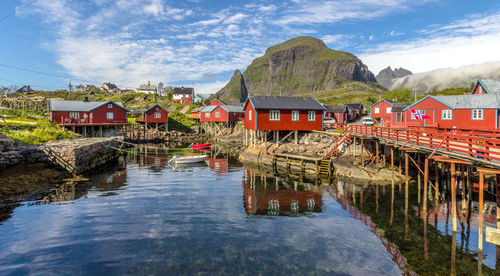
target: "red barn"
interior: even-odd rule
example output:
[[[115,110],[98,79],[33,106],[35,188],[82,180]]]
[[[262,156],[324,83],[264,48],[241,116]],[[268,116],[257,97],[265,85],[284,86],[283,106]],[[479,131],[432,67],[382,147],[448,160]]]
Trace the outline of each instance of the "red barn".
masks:
[[[478,79],[478,80],[472,90],[471,94],[499,94],[500,92],[500,79]]]
[[[122,127],[128,125],[127,116],[127,112],[130,112],[120,103],[111,101],[101,102],[89,101],[87,98],[83,101],[49,100],[49,107],[50,121],[65,127],[72,127],[75,132],[81,133],[87,136],[86,134],[104,136],[116,135],[118,127]]]
[[[475,95],[436,96],[427,96],[419,101],[409,106],[404,109],[406,122],[406,126],[429,126],[443,128],[472,129],[482,129],[493,130],[498,129],[500,102],[497,94],[479,94]],[[422,114],[429,115],[431,119],[419,120],[412,115],[410,109],[418,111]]]
[[[249,96],[244,105],[245,115],[245,126],[247,129],[258,130],[297,130],[301,131],[322,130],[322,124],[323,114],[325,107],[314,98],[304,97],[259,96]]]
[[[243,120],[244,116],[244,112],[241,106],[217,105],[210,105],[200,111],[200,122],[216,122],[231,123]]]
[[[332,104],[330,105],[325,105],[326,108],[325,117],[332,118],[338,123],[345,124],[350,121],[350,110],[352,114],[352,109],[350,109],[347,105],[339,104]]]
[[[393,102],[389,100],[383,99],[382,99],[370,106],[370,115],[374,120],[378,120],[382,125],[391,121],[392,114],[392,110]]]

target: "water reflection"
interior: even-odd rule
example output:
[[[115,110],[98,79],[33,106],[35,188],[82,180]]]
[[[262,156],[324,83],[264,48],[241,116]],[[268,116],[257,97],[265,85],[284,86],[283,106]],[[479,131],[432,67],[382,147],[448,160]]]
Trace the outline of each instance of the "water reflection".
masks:
[[[293,215],[305,214],[313,212],[321,212],[322,204],[322,193],[321,188],[313,184],[265,173],[263,174],[258,170],[247,168],[245,171],[245,175],[243,183],[244,195],[244,206],[247,214],[252,215],[269,215],[273,216],[284,215],[286,216]]]

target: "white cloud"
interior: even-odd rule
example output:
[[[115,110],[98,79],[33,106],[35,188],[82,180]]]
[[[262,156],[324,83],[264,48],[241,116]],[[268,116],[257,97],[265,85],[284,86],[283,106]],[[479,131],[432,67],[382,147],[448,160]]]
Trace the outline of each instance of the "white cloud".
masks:
[[[446,67],[456,67],[469,64],[475,64],[500,60],[500,17],[500,13],[489,15],[476,15],[464,20],[459,21],[443,26],[434,26],[429,30],[423,30],[419,33],[424,34],[419,38],[397,42],[383,43],[372,49],[364,51],[360,56],[363,61],[373,72],[377,72],[389,65],[406,68],[415,72],[423,72]]]
[[[238,13],[230,17],[225,20],[224,21],[225,24],[233,24],[238,23],[245,18],[246,18],[249,16],[242,13]]]

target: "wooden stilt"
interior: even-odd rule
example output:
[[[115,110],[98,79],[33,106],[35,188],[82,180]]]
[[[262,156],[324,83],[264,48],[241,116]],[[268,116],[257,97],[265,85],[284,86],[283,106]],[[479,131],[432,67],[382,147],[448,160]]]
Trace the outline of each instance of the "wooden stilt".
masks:
[[[417,180],[418,190],[418,194],[417,199],[418,197],[418,203],[422,202],[421,201],[421,174],[419,173],[417,173]],[[417,166],[421,167],[421,159],[420,154],[416,154],[418,155],[417,160]]]
[[[356,156],[356,137],[353,137],[353,158],[357,157]]]
[[[479,235],[478,244],[479,253],[477,254],[482,253],[477,257],[482,260],[483,240],[483,217],[484,197],[484,173],[481,171],[479,175],[479,227],[478,231]]]
[[[456,211],[456,184],[455,163],[452,163],[450,164],[451,168],[451,187],[452,207],[452,218],[453,228],[453,232],[456,232],[457,230],[457,224],[456,220],[457,216]]]
[[[439,171],[438,162],[434,162],[435,164],[435,180],[434,178],[435,186],[434,184],[435,190],[435,195],[436,205],[439,198]]]
[[[379,144],[377,140],[375,143],[376,147],[375,145],[376,151],[376,163],[378,166],[380,157],[379,154]]]
[[[424,188],[423,203],[424,222],[426,225],[427,223],[427,209],[428,181],[429,164],[429,160],[426,158],[425,157],[424,164],[424,185],[423,190]]]
[[[361,165],[362,166],[364,167],[364,156],[363,151],[364,145],[363,141],[364,142],[363,138],[361,138],[361,143],[360,147],[361,147],[360,149]]]
[[[279,131],[276,131],[276,146],[279,147]]]
[[[296,130],[294,135],[295,135],[294,139],[295,141],[296,146],[298,143],[298,130]]]

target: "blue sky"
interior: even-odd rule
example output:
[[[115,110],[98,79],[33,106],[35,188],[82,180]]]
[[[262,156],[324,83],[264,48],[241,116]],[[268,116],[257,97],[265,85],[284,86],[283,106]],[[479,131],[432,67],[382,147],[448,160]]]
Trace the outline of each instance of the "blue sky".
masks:
[[[308,35],[323,39],[330,48],[352,52],[360,58],[375,75],[386,66],[407,68],[415,73],[441,68],[500,61],[500,1],[402,0],[361,0],[313,1],[305,0],[283,1],[218,1],[196,0],[180,1],[158,0],[0,0],[0,86],[31,84],[33,88],[48,90],[66,87],[71,78],[72,84],[114,82],[121,88],[135,88],[148,81],[175,86],[194,86],[198,93],[215,92],[226,84],[235,69],[244,70],[254,58],[262,55],[268,47],[300,35]],[[20,67],[32,71],[22,71],[8,66]]]

